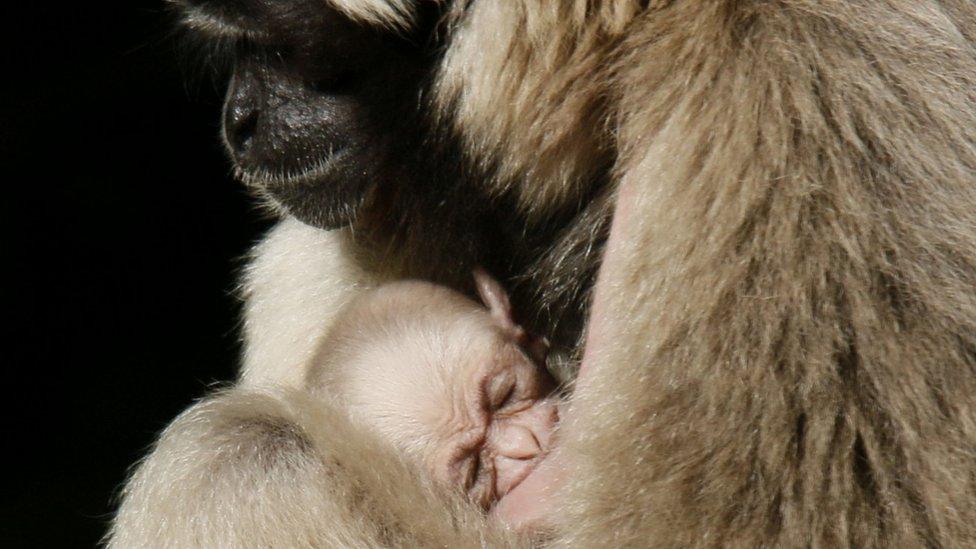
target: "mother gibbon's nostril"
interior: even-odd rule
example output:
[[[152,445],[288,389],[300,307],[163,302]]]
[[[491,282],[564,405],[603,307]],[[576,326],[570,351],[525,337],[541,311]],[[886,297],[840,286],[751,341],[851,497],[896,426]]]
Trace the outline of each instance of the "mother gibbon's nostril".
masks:
[[[223,115],[223,126],[224,136],[228,147],[235,160],[240,161],[242,156],[252,153],[253,143],[259,129],[260,118],[263,114],[266,98],[269,94],[265,81],[265,73],[248,64],[244,64],[237,69],[231,81],[225,103]]]
[[[239,110],[231,106],[228,110],[225,120],[225,133],[226,139],[235,156],[242,156],[246,154],[250,148],[257,130],[259,115],[259,111],[251,109]]]

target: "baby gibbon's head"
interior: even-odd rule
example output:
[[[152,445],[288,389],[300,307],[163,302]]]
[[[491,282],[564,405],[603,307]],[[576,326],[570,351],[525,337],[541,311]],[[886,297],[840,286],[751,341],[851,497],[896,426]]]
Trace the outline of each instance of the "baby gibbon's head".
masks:
[[[317,356],[309,378],[313,390],[329,393],[355,420],[390,443],[428,471],[437,483],[461,488],[471,500],[488,509],[521,482],[547,453],[558,418],[554,381],[544,367],[546,342],[530,337],[513,320],[507,296],[499,284],[481,271],[474,275],[485,307],[445,287],[416,280],[390,283],[360,295],[343,310]]]

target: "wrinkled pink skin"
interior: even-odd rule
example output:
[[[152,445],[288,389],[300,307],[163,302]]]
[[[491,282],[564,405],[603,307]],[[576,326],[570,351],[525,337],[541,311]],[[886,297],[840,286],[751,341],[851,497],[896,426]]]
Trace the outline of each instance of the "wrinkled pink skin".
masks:
[[[432,467],[435,478],[446,485],[463,487],[470,500],[488,509],[520,484],[548,453],[559,417],[556,399],[550,397],[556,384],[542,365],[529,359],[515,346],[500,351],[496,358],[500,365],[490,368],[487,373],[480,369],[473,369],[468,380],[459,380],[462,394],[455,400],[465,412],[460,413],[462,429],[443,437],[444,442],[433,458]]]
[[[543,459],[548,451],[558,418],[556,408],[552,401],[544,400],[509,418],[496,420],[488,435],[488,442],[495,450],[495,492],[499,497],[503,498],[523,482]]]
[[[565,469],[561,463],[558,454],[551,454],[537,463],[531,473],[501,499],[492,510],[492,515],[511,529],[528,531],[543,528],[547,523],[555,502],[556,491],[564,481]]]
[[[443,411],[436,414],[437,423],[431,427],[439,441],[437,450],[427,458],[434,478],[445,486],[461,486],[470,500],[488,509],[524,481],[549,452],[558,419],[557,400],[552,396],[557,384],[544,367],[549,343],[528,333],[514,321],[509,300],[502,286],[483,270],[476,270],[474,276],[477,289],[491,316],[491,322],[485,325],[486,330],[472,329],[470,325],[459,325],[460,332],[446,335],[458,341],[469,340],[483,342],[469,348],[467,360],[454,362],[455,374],[446,401],[431,402],[431,407]],[[491,343],[483,343],[486,336]]]
[[[552,451],[535,463],[527,476],[502,498],[492,510],[492,515],[511,529],[529,531],[544,528],[548,525],[556,507],[558,494],[568,475],[564,460],[557,451]],[[610,233],[595,287],[592,307],[584,353],[576,383],[577,391],[585,388],[594,359],[606,345],[607,329],[603,312],[606,308],[607,294],[607,273],[614,271],[621,260],[620,253],[621,234],[626,226],[635,223],[632,204],[636,193],[633,185],[624,183],[619,189]]]

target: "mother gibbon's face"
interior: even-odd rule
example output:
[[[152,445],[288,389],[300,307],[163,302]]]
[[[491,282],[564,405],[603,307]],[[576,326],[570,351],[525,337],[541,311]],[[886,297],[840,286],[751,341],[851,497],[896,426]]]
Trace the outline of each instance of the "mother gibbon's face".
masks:
[[[360,206],[376,193],[383,193],[392,181],[425,177],[425,168],[413,160],[425,157],[417,151],[426,137],[420,109],[424,89],[437,56],[433,30],[440,16],[441,2],[396,2],[380,0],[291,0],[176,0],[187,26],[210,39],[232,45],[233,71],[226,96],[223,118],[223,138],[239,179],[277,207],[312,225],[331,228],[348,224]]]

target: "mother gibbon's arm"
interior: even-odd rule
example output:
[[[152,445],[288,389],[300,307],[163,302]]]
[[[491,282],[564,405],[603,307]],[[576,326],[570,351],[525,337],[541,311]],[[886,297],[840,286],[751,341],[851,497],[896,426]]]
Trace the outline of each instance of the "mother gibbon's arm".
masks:
[[[616,66],[619,128],[620,207],[599,281],[591,344],[562,436],[571,464],[563,525],[570,546],[590,547],[611,539],[620,546],[969,546],[976,542],[976,234],[976,9],[968,2],[799,2],[671,2],[635,22]]]

